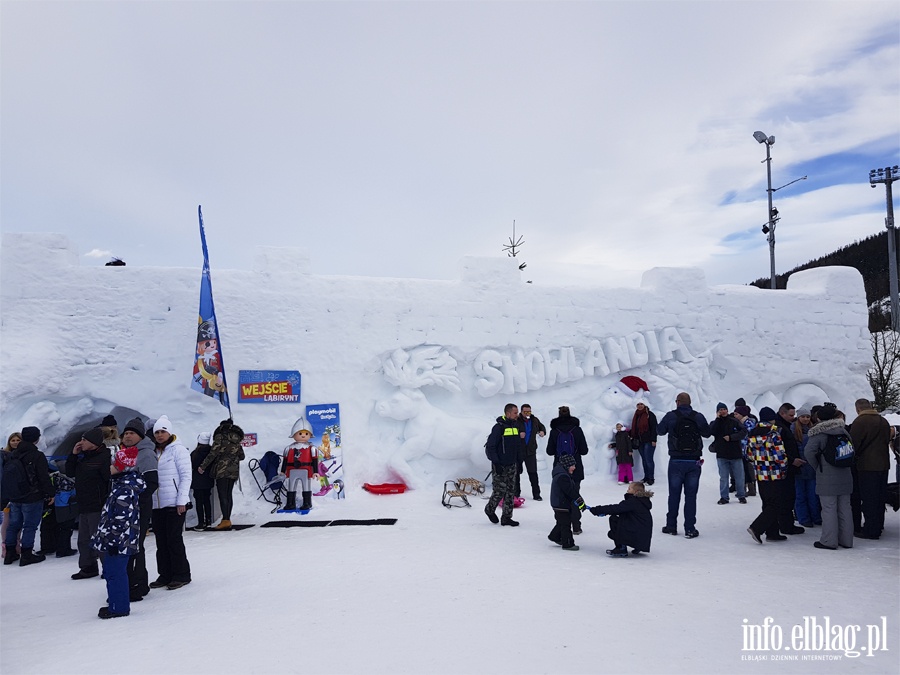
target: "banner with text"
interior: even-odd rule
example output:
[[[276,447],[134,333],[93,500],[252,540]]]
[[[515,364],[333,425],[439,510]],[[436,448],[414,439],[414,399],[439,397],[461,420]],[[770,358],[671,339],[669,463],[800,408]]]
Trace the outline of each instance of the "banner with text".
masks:
[[[301,382],[300,371],[248,370],[239,370],[239,403],[296,403],[300,402]]]

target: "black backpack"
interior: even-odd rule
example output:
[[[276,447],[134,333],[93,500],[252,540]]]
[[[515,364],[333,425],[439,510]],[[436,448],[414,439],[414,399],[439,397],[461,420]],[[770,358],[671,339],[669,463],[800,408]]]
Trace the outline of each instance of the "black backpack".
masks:
[[[845,434],[835,435],[827,434],[826,443],[824,449],[818,452],[818,456],[834,467],[839,468],[848,468],[852,466],[854,460],[855,452],[850,437]],[[822,471],[821,460],[819,470]]]
[[[676,411],[676,423],[673,432],[677,442],[677,450],[687,450],[692,452],[702,450],[703,445],[702,438],[699,427],[693,416],[686,416]]]
[[[571,430],[567,431],[559,431],[557,438],[557,444],[556,451],[557,457],[561,457],[563,455],[576,455],[575,441],[574,436]]]
[[[9,456],[3,460],[3,470],[2,483],[0,483],[0,501],[4,507],[11,502],[17,502],[31,495],[36,485],[33,474],[33,467],[27,466],[20,458]]]

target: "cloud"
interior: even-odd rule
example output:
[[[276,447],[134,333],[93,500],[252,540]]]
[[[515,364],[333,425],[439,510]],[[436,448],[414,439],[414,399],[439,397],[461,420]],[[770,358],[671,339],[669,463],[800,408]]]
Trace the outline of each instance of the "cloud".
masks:
[[[112,252],[108,250],[103,250],[95,248],[84,254],[84,257],[95,258],[107,258],[111,256]]]
[[[4,231],[62,231],[78,242],[100,241],[135,265],[201,266],[195,208],[203,205],[212,266],[250,268],[254,245],[302,247],[309,251],[315,273],[440,278],[455,278],[462,255],[500,255],[514,219],[526,242],[522,256],[535,283],[587,277],[639,284],[640,271],[657,265],[701,266],[709,279],[742,284],[768,272],[767,248],[759,227],[767,220],[765,150],[751,138],[757,128],[773,136],[773,187],[807,174],[810,178],[776,193],[780,213],[777,268],[805,252],[789,244],[794,235],[814,248],[864,237],[881,227],[884,197],[866,186],[868,169],[899,163],[900,7],[895,3],[594,3],[11,3],[0,26],[2,137],[0,215]]]

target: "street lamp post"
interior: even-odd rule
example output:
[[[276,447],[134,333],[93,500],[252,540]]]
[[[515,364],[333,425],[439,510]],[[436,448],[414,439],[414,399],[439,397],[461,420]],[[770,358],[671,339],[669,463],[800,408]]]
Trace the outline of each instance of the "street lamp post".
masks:
[[[886,201],[887,215],[885,222],[888,233],[889,272],[891,311],[891,326],[894,331],[900,330],[900,302],[898,302],[898,268],[896,238],[896,229],[894,223],[892,191],[892,183],[900,177],[900,166],[896,166],[870,170],[869,176],[870,186],[874,189],[878,183],[884,183],[886,188]]]
[[[773,194],[771,172],[771,159],[770,148],[774,144],[775,140],[774,136],[767,136],[762,131],[757,131],[752,135],[758,142],[766,146],[767,185],[768,207],[768,219],[766,227],[762,230],[766,233],[769,246],[770,258],[770,285],[771,289],[776,289],[775,256],[775,230],[776,220],[773,210]]]

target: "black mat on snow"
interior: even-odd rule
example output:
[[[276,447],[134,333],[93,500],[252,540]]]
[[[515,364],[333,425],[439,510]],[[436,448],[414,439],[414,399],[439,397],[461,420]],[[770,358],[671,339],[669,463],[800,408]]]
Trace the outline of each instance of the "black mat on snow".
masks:
[[[237,531],[251,528],[256,526],[254,524],[233,524],[231,528],[232,531]],[[200,530],[203,532],[227,532],[230,530],[217,530],[213,528],[209,528],[204,530]]]
[[[350,520],[346,519],[329,521],[291,520],[272,521],[262,524],[261,527],[266,528],[316,527],[337,526],[360,526],[383,525],[393,525],[397,522],[397,518],[383,518],[381,519],[357,520]]]

